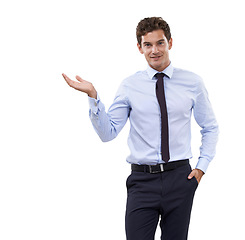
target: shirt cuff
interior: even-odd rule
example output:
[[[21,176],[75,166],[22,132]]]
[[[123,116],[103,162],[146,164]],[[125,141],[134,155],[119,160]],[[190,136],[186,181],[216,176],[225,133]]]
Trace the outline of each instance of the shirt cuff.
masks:
[[[90,110],[91,108],[92,113],[97,114],[98,112],[100,99],[97,93],[97,99],[93,98],[92,98],[88,96],[89,106]]]
[[[206,172],[210,162],[208,160],[204,158],[199,158],[199,160],[196,166],[196,168],[202,170],[205,174]]]

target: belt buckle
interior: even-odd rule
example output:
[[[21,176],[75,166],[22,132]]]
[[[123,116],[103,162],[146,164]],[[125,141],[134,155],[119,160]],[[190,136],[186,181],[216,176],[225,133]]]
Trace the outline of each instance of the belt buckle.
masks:
[[[151,166],[153,165],[149,165],[149,172],[153,174],[155,173],[159,173],[164,172],[163,164],[159,164],[160,168],[160,170],[154,170],[151,168],[155,167],[155,165]]]

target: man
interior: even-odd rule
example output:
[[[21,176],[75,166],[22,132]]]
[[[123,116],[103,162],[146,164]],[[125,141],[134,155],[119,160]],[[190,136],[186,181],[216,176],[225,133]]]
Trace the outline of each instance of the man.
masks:
[[[76,75],[76,82],[63,75],[67,83],[72,87],[88,94],[90,107],[90,118],[95,129],[102,141],[109,141],[116,137],[129,118],[131,126],[128,141],[131,153],[126,160],[131,164],[132,172],[126,181],[128,193],[126,215],[126,234],[128,240],[153,240],[159,219],[161,217],[160,225],[162,232],[161,240],[183,240],[187,238],[190,216],[194,194],[197,187],[210,162],[214,156],[218,133],[218,126],[207,95],[202,79],[194,73],[173,67],[169,57],[169,51],[172,47],[172,40],[169,26],[161,17],[146,18],[139,22],[136,30],[138,50],[145,56],[148,66],[147,70],[138,72],[124,80],[119,88],[113,103],[107,113],[93,85]],[[191,115],[193,110],[195,119],[202,129],[202,145],[200,149],[200,156],[196,168],[191,170],[188,159],[192,157],[191,150]]]

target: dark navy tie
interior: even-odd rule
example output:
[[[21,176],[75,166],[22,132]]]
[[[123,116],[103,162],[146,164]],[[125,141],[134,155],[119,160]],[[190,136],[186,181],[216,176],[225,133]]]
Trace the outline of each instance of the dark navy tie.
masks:
[[[157,77],[156,90],[156,95],[160,106],[161,114],[161,127],[162,125],[161,132],[161,149],[162,159],[164,162],[168,162],[170,158],[169,149],[169,137],[168,122],[168,118],[166,102],[165,95],[164,85],[164,81],[163,78],[165,74],[163,73],[157,73],[155,76]]]

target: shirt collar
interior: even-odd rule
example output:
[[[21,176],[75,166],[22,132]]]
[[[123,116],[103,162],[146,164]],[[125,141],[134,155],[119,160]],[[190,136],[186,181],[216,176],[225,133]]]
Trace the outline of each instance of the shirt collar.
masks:
[[[172,75],[173,75],[173,71],[174,69],[171,63],[170,64],[170,65],[161,72],[165,74],[171,79]],[[153,79],[154,76],[157,72],[158,74],[158,71],[152,68],[148,65],[147,72],[150,78]]]

